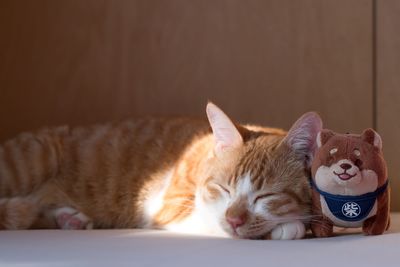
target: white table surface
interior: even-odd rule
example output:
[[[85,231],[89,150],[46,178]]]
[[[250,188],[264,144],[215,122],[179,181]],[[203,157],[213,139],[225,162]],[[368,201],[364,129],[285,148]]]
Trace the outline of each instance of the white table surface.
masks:
[[[175,266],[206,267],[210,266],[249,267],[310,266],[380,266],[400,266],[400,212],[392,216],[392,227],[390,231],[380,236],[364,236],[359,233],[342,235],[330,238],[320,239],[307,239],[290,241],[241,240],[181,235],[161,231],[149,230],[98,230],[76,231],[48,230],[13,231],[0,231],[0,266]]]

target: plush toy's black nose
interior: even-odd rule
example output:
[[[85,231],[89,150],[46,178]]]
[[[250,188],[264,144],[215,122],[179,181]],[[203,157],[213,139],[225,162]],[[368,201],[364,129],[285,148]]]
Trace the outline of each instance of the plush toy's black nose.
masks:
[[[345,170],[347,170],[351,168],[352,166],[351,165],[347,163],[344,163],[339,166]]]

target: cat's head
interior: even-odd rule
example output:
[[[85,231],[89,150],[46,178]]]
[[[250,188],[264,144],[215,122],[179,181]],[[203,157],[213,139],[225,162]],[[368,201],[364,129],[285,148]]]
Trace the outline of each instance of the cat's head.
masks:
[[[316,146],[316,137],[322,126],[321,118],[315,113],[307,113],[298,119],[287,134],[283,131],[271,130],[260,127],[235,125],[223,111],[210,102],[207,107],[207,114],[214,137],[214,152],[208,163],[209,169],[196,195],[197,206],[204,211],[203,213],[207,222],[222,230],[225,234],[242,238],[259,238],[264,236],[278,224],[304,218],[309,212],[310,202],[309,177],[310,165]]]

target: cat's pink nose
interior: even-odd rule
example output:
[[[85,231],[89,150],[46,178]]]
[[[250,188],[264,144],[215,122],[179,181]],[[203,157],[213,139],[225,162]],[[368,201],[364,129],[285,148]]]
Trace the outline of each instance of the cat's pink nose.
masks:
[[[235,217],[226,217],[227,222],[231,225],[233,229],[235,229],[245,224],[246,220],[246,214],[243,214],[243,215]]]

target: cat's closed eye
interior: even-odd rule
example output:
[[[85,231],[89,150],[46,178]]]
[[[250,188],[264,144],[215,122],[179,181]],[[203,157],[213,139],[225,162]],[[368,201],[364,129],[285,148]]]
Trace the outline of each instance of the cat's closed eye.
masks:
[[[230,190],[226,187],[218,183],[214,184],[221,189],[230,196],[231,194]]]
[[[266,193],[264,194],[258,195],[254,200],[254,204],[258,203],[256,202],[258,201],[262,199],[263,199],[276,195],[273,193]]]

